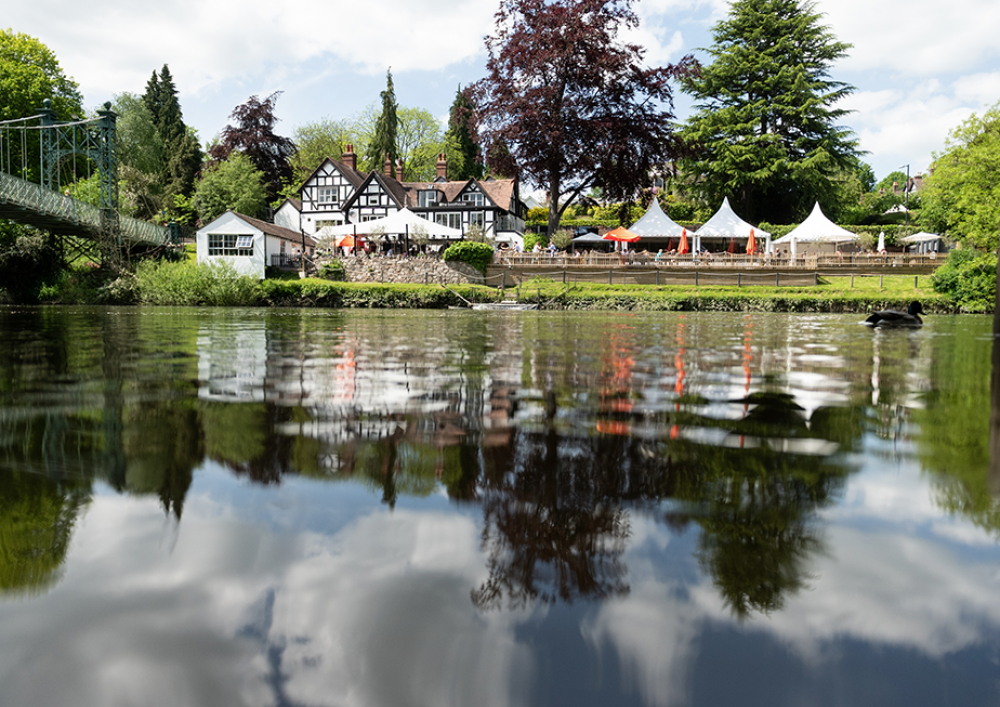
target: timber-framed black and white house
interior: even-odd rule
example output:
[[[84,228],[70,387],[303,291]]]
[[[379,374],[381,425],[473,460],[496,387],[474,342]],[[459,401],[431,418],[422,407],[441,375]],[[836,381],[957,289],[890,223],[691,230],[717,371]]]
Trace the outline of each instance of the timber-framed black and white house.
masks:
[[[328,158],[302,183],[299,201],[288,200],[274,219],[289,228],[297,217],[300,232],[314,237],[325,226],[353,223],[359,224],[388,216],[404,207],[431,221],[465,232],[477,225],[491,238],[499,242],[522,245],[527,207],[521,200],[517,180],[494,179],[451,181],[447,178],[447,161],[444,154],[439,155],[436,165],[437,176],[432,182],[408,182],[404,180],[402,162],[394,164],[387,158],[382,172],[363,173],[357,170],[357,156],[351,145],[347,145],[340,161]]]

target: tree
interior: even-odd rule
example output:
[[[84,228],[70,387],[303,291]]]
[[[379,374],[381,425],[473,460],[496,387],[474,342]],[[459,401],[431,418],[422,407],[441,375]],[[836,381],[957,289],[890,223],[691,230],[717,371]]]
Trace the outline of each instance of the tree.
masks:
[[[207,223],[230,209],[248,216],[255,217],[261,216],[267,204],[267,193],[263,183],[263,175],[253,164],[248,156],[241,152],[233,152],[225,159],[214,163],[204,170],[202,178],[197,185],[194,196],[194,205],[197,210],[202,223]]]
[[[177,90],[168,67],[165,63],[159,74],[153,72],[142,98],[163,145],[164,154],[160,182],[162,186],[162,205],[172,211],[177,197],[187,198],[193,194],[196,179],[201,167],[203,157],[196,133],[184,123],[181,109],[177,96]]]
[[[166,147],[156,125],[145,98],[129,93],[115,95],[112,108],[117,115],[117,140],[121,203],[123,209],[140,219],[151,219],[163,209],[165,204],[163,179],[166,169]]]
[[[428,111],[423,109],[402,107],[398,110],[397,141],[398,158],[403,160],[405,179],[409,181],[432,181],[436,174],[436,163],[438,154],[445,151],[445,143],[442,135],[439,121]]]
[[[1000,101],[981,115],[973,115],[951,132],[942,154],[935,154],[933,169],[921,193],[922,207],[921,218],[923,227],[965,241],[967,245],[986,250],[996,250],[1000,239],[1000,122]]]
[[[480,179],[483,175],[481,152],[470,125],[473,120],[475,105],[470,96],[470,91],[459,88],[450,110],[449,125],[445,135],[446,151],[450,176],[455,180]]]
[[[397,106],[390,69],[387,73],[387,87],[380,95],[382,106],[381,112],[377,120],[371,140],[366,151],[366,160],[367,168],[372,171],[377,171],[382,169],[387,154],[394,164],[398,157],[397,138],[398,119],[397,114]]]
[[[672,124],[672,93],[669,81],[696,68],[692,58],[686,57],[679,64],[653,69],[643,67],[643,48],[620,41],[620,32],[639,23],[629,0],[501,0],[493,36],[487,37],[487,76],[473,86],[473,98],[479,109],[474,120],[488,166],[500,174],[524,179],[549,191],[549,233],[555,233],[566,206],[591,187],[599,186],[610,200],[629,200],[650,184],[652,169],[674,159],[678,145]]]
[[[834,210],[829,197],[830,181],[845,169],[853,168],[858,152],[850,131],[835,124],[847,111],[833,107],[854,88],[828,78],[829,65],[845,55],[850,45],[837,41],[810,4],[792,0],[737,0],[731,5],[729,17],[713,29],[712,63],[683,81],[684,90],[696,98],[696,112],[685,125],[684,136],[693,153],[680,163],[688,184],[715,205],[728,195],[744,217],[754,222],[793,223],[806,215],[817,200],[826,210]]]
[[[53,52],[36,39],[26,34],[0,29],[0,121],[38,115],[45,99],[51,99],[57,118],[64,120],[83,115],[82,98],[76,82],[66,76]]]
[[[308,123],[295,129],[292,139],[296,149],[290,160],[292,171],[291,184],[296,192],[299,187],[320,164],[325,158],[340,159],[345,144],[354,144],[356,134],[353,122],[346,120],[335,120],[326,118],[315,122]]]
[[[256,96],[251,96],[247,102],[235,108],[229,118],[234,122],[222,131],[221,141],[210,150],[211,158],[216,161],[226,160],[235,150],[245,154],[256,169],[261,173],[269,201],[274,201],[283,182],[287,182],[293,173],[288,159],[295,153],[295,146],[291,139],[275,134],[274,129],[277,119],[274,114],[274,106],[281,91],[272,94],[262,101]]]

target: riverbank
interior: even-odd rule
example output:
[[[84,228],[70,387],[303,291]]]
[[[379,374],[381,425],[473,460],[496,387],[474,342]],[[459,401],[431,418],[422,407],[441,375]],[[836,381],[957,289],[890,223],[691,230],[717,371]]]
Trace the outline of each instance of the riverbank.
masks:
[[[238,275],[224,268],[209,268],[171,264],[156,264],[138,269],[136,276],[126,276],[109,282],[93,272],[80,279],[68,278],[61,287],[47,289],[40,301],[50,304],[138,304],[143,305],[317,307],[371,309],[439,309],[506,300],[540,304],[543,309],[615,311],[735,311],[864,313],[890,307],[904,309],[912,300],[920,300],[928,313],[952,313],[961,311],[946,295],[933,291],[930,276],[894,275],[866,277],[819,277],[815,284],[775,285],[667,284],[660,285],[628,284],[565,283],[558,279],[534,278],[503,288],[471,284],[417,284],[359,283],[292,277],[260,281]]]

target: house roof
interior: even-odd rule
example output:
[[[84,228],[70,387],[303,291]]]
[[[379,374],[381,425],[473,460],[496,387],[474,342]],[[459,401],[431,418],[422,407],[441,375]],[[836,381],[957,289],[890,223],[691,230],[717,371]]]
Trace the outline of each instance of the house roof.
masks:
[[[255,228],[268,235],[300,245],[304,242],[307,247],[314,247],[318,244],[314,239],[309,236],[304,236],[299,232],[238,213],[230,210],[231,213]]]
[[[339,160],[336,160],[330,157],[326,157],[314,171],[304,180],[303,185],[311,181],[328,162],[331,165],[353,184],[357,189],[366,179],[366,174],[350,168],[347,164]]]
[[[279,206],[277,210],[279,210],[287,204],[289,205],[297,211],[301,212],[302,208],[302,203],[300,199],[293,198],[289,197]]]
[[[401,185],[406,191],[407,207],[417,207],[419,203],[418,192],[432,189],[442,193],[445,203],[451,204],[455,203],[471,184],[476,184],[489,201],[495,206],[510,211],[514,211],[515,180],[510,179],[488,180],[480,181],[472,180],[437,182],[405,182]]]

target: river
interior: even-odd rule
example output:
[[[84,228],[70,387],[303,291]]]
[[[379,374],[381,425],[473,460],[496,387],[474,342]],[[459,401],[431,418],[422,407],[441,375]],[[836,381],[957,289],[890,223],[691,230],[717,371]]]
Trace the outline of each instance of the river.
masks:
[[[974,316],[930,316],[921,330],[872,331],[856,315],[9,307],[0,309],[0,705],[198,705],[419,706],[1000,705],[1000,460],[990,454],[992,320]]]

